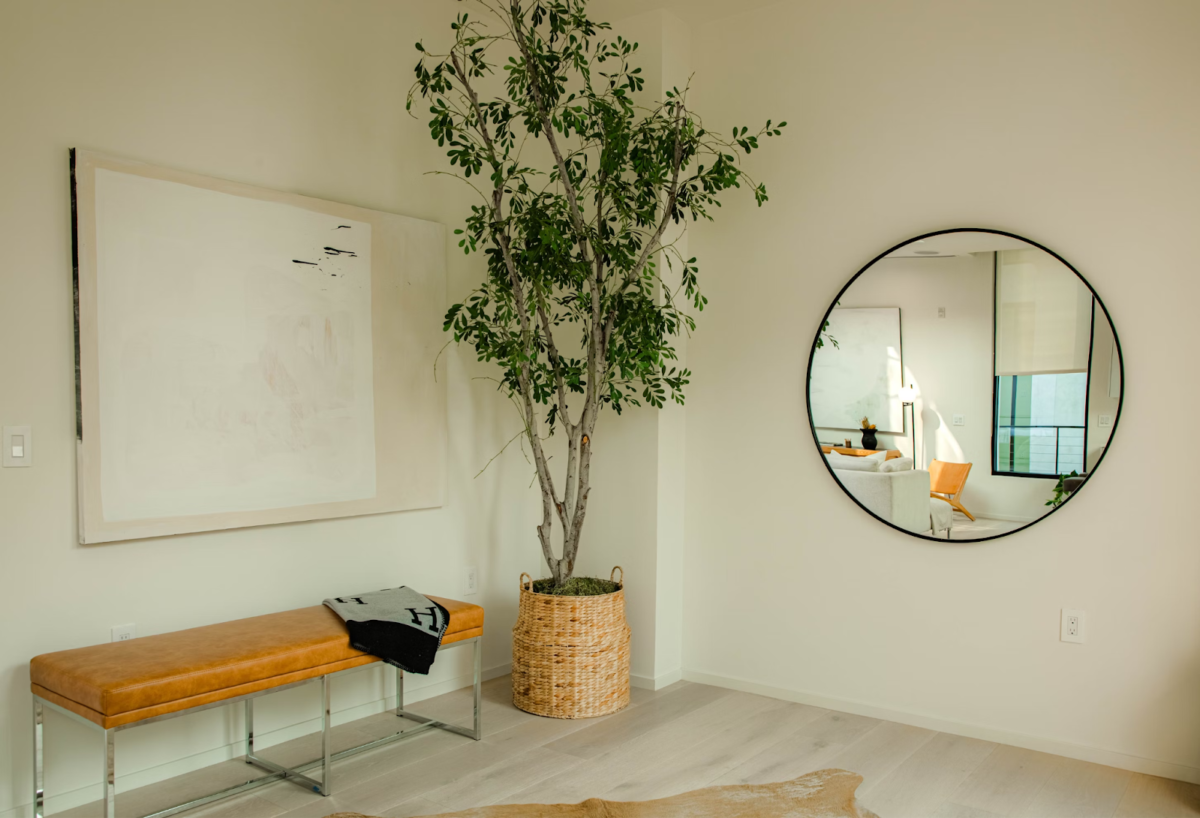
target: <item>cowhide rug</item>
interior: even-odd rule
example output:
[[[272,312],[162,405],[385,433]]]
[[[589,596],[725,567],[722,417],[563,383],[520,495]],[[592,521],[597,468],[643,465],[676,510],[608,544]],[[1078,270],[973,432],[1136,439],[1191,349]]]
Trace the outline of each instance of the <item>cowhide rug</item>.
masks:
[[[858,774],[838,769],[825,769],[784,782],[758,785],[737,785],[705,788],[662,799],[640,802],[617,802],[594,799],[571,805],[497,805],[444,814],[433,818],[592,818],[879,818],[856,802],[855,792],[863,779]],[[326,818],[368,818],[354,813],[337,813]]]

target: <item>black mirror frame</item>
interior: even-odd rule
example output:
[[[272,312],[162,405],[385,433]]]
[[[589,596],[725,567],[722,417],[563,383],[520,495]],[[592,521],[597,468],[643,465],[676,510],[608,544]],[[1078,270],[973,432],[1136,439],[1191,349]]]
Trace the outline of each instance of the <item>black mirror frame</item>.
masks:
[[[805,401],[808,418],[817,454],[837,486],[864,512],[881,523],[906,535],[930,542],[959,544],[984,542],[1009,536],[1023,531],[1043,521],[1066,506],[1090,481],[1107,455],[1109,446],[1117,431],[1124,406],[1126,380],[1124,366],[1124,356],[1116,326],[1105,304],[1089,281],[1069,262],[1060,255],[1047,247],[1022,235],[997,229],[964,227],[932,231],[903,241],[878,254],[865,265],[841,288],[820,320],[809,355],[805,384]],[[1108,322],[1112,330],[1120,371],[1120,393],[1108,444],[1084,482],[1061,503],[1042,516],[1017,528],[995,535],[970,539],[949,540],[911,531],[885,520],[865,507],[838,479],[823,452],[812,414],[811,403],[811,386],[812,368],[822,329],[843,296],[863,274],[882,259],[899,249],[917,241],[938,236],[965,232],[985,233],[1016,239],[1048,253],[1066,266],[1087,286]],[[995,334],[993,329],[993,357]],[[994,462],[994,457],[990,455],[989,462]]]

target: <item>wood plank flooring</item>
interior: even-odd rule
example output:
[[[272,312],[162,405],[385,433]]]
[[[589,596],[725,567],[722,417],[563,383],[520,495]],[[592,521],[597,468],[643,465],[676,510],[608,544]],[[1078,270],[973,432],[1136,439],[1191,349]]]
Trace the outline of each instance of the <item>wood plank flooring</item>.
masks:
[[[635,690],[632,707],[606,718],[577,721],[542,719],[512,707],[507,676],[485,684],[483,742],[437,731],[335,763],[334,794],[326,799],[283,781],[181,815],[185,818],[320,818],[340,810],[390,818],[428,815],[494,803],[573,802],[596,796],[625,801],[652,799],[710,785],[778,781],[827,767],[850,769],[864,775],[859,801],[884,818],[1171,818],[1200,815],[1200,787],[1004,745],[684,681],[657,692]],[[134,817],[246,779],[247,765],[236,760],[118,795],[118,815]],[[349,746],[396,731],[398,719],[382,713],[335,728],[336,746]],[[417,712],[463,723],[469,722],[471,691],[462,690],[413,705]],[[318,744],[312,735],[264,750],[262,756],[288,765],[316,757]],[[60,813],[63,818],[92,818],[99,815],[99,803]]]

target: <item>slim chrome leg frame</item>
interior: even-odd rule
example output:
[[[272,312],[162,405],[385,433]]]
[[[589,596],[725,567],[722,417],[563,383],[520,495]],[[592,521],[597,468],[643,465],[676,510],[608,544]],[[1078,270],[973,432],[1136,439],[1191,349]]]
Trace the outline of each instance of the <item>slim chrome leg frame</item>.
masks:
[[[115,818],[115,736],[117,732],[150,723],[241,702],[245,707],[246,725],[245,747],[247,763],[266,771],[268,774],[203,797],[149,814],[141,818],[163,818],[281,780],[289,780],[322,795],[329,795],[332,763],[369,750],[419,735],[436,728],[481,740],[482,668],[481,636],[445,646],[449,648],[474,644],[474,730],[446,723],[404,710],[402,675],[398,676],[396,715],[417,722],[419,726],[361,745],[332,753],[330,680],[333,674],[283,685],[277,687],[107,729],[71,711],[35,695],[33,702],[34,818],[45,818],[44,759],[44,713],[47,708],[101,733],[104,737],[103,800],[105,818]],[[320,680],[322,703],[322,756],[290,770],[254,755],[253,700],[260,696],[307,684]],[[319,782],[300,773],[322,767],[323,777]],[[348,673],[374,666],[369,664],[339,672]]]
[[[331,701],[329,677],[326,675],[321,677],[321,682],[323,705],[322,732],[322,782],[320,793],[324,796],[330,795],[331,771],[331,753],[332,749],[331,732]]]
[[[44,767],[44,730],[43,723],[44,715],[41,700],[35,697],[33,704],[33,767],[34,785],[33,818],[45,818]]]
[[[402,674],[397,680],[397,708],[396,715],[417,722],[427,728],[436,728],[466,736],[477,741],[482,739],[481,709],[482,705],[482,637],[454,643],[451,647],[473,643],[473,680],[474,714],[473,727],[469,728],[447,723],[414,713],[403,708],[403,687]],[[415,731],[409,731],[387,739],[389,741]]]
[[[244,753],[247,764],[252,764],[250,760],[254,755],[254,699],[250,698],[244,702],[244,716],[246,736],[245,737],[245,751]]]
[[[107,728],[104,732],[105,743],[104,752],[103,803],[103,818],[116,818],[115,761],[115,740],[116,730]]]
[[[482,700],[482,640],[477,638],[473,650],[473,690],[474,694],[473,711],[473,723],[474,733],[473,738],[477,741],[482,740],[482,722],[481,718]]]
[[[474,729],[453,725],[403,710],[403,677],[397,676],[397,716],[418,722],[418,726],[354,747],[343,750],[328,756],[330,762],[335,762],[354,755],[414,737],[433,729],[440,729],[478,740],[482,738],[481,714],[482,694],[482,663],[481,636],[447,645],[440,649],[449,649],[470,644],[474,645]],[[302,773],[325,764],[324,759],[317,759],[294,768],[294,773]],[[143,818],[159,818],[156,816],[147,816]]]
[[[230,704],[247,701],[258,696],[305,684],[312,680],[305,680],[265,691],[144,720],[136,723],[105,729],[88,719],[47,700],[34,695],[34,818],[46,818],[44,782],[44,713],[48,709],[101,733],[104,740],[102,782],[103,818],[115,818],[115,736],[118,732],[145,724]],[[224,790],[146,815],[141,818],[163,818],[286,778],[318,792],[322,789],[320,783],[299,775],[297,770],[290,770],[255,757],[246,761],[257,767],[267,770],[270,774],[252,779]],[[311,767],[321,763],[317,761],[305,766]]]
[[[303,768],[290,769],[261,758],[255,754],[253,736],[253,698],[248,698],[245,703],[246,739],[245,762],[325,796],[330,794],[330,780],[329,757],[331,720],[330,713],[329,675],[319,677],[321,685],[322,715],[321,743],[322,747],[323,776],[320,782],[300,774]]]
[[[402,670],[398,667],[395,669],[396,673],[396,715],[399,716],[403,713],[404,705],[404,675]]]
[[[273,774],[269,780],[279,777],[325,795],[324,783],[319,783],[294,771],[258,757],[255,753],[254,742],[254,697],[246,699],[244,703],[245,717],[245,762]],[[323,746],[327,745],[328,719],[323,717]],[[323,698],[323,714],[328,711],[328,696]],[[323,687],[327,687],[327,676],[321,676]],[[328,776],[323,780],[328,782]]]

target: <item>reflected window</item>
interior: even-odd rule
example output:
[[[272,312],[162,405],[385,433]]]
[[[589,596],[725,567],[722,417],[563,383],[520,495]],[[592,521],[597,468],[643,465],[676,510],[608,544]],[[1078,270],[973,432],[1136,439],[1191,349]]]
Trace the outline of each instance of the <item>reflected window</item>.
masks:
[[[1083,474],[1084,468],[1088,375],[1083,372],[1079,373],[996,376],[996,416],[994,472],[1001,473],[1054,477],[1074,471]]]
[[[1092,292],[1073,271],[1052,255],[1036,248],[997,251],[994,262],[995,288],[995,385],[993,474],[1050,477],[1085,471],[1089,375],[1093,337],[1094,306]]]

